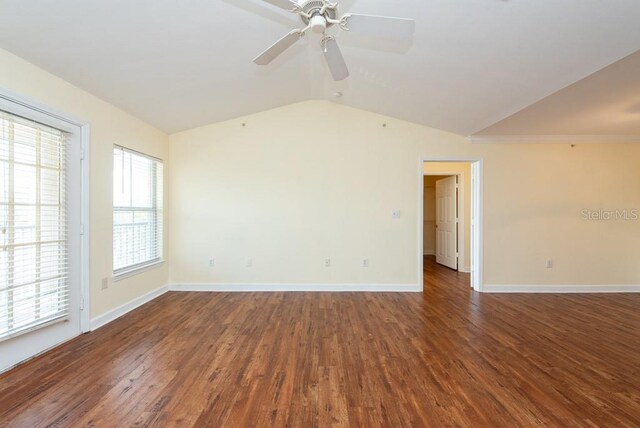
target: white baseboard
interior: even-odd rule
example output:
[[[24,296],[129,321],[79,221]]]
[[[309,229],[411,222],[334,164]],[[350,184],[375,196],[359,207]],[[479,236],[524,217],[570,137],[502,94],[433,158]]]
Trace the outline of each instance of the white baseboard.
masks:
[[[170,291],[211,292],[423,292],[422,285],[410,284],[172,284],[168,286]]]
[[[91,320],[91,331],[95,330],[109,323],[131,311],[145,304],[169,291],[169,286],[166,285],[137,298]]]
[[[486,285],[482,288],[484,293],[570,293],[636,293],[640,292],[640,285]]]
[[[471,267],[461,267],[463,268],[459,268],[458,271],[464,273],[471,273]]]

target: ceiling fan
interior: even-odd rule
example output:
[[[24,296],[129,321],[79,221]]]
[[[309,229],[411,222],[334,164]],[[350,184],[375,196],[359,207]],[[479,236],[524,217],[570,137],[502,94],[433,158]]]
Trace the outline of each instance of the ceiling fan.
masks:
[[[292,30],[253,60],[258,65],[267,65],[296,43],[309,31],[321,35],[321,45],[324,56],[334,80],[338,81],[346,79],[350,74],[340,49],[334,37],[326,33],[328,29],[335,25],[345,31],[364,32],[373,33],[379,35],[390,35],[395,37],[412,38],[415,28],[415,21],[410,19],[358,14],[346,14],[340,17],[338,9],[338,3],[327,0],[262,0],[277,7],[299,15],[305,27]]]

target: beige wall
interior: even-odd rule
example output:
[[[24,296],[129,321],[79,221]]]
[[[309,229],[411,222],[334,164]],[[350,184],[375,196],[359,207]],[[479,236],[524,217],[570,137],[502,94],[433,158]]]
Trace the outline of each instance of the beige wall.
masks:
[[[109,285],[107,290],[101,290],[101,280],[112,275],[112,152],[115,143],[141,151],[168,161],[168,136],[134,117],[21,59],[0,49],[0,88],[7,90],[89,123],[91,128],[90,143],[90,269],[91,315],[92,319],[166,284],[169,266],[163,266]],[[165,235],[168,235],[168,218],[165,218]],[[165,249],[169,242],[165,241]],[[165,179],[165,189],[168,184]]]
[[[640,222],[586,222],[580,217],[583,208],[640,208],[640,145],[594,144],[576,146],[543,144],[473,145],[460,136],[323,101],[309,101],[173,135],[170,144],[171,219],[170,283],[281,284],[418,284],[421,252],[419,245],[421,158],[450,158],[455,156],[484,159],[484,284],[640,284]],[[327,270],[322,263],[327,256],[333,258],[333,266]],[[392,220],[392,210],[402,209],[402,219]],[[372,265],[367,269],[360,267],[360,259],[367,257]],[[555,260],[554,270],[544,268],[547,257]],[[208,258],[216,257],[216,268],[208,268]],[[253,268],[246,267],[246,259],[253,258]]]
[[[450,173],[460,174],[462,178],[464,195],[462,211],[464,211],[463,216],[463,234],[462,239],[464,250],[462,270],[469,272],[471,267],[471,236],[472,188],[472,174],[471,163],[465,162],[425,162],[424,167],[424,173],[427,175]]]

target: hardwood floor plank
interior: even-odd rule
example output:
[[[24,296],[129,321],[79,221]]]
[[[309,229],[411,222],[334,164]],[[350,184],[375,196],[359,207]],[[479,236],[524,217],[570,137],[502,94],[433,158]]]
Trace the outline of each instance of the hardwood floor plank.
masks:
[[[469,276],[441,267],[426,258],[424,294],[387,293],[168,293],[91,334],[83,335],[15,369],[0,376],[0,427],[126,426],[214,426],[218,427],[295,426],[315,427],[494,426],[640,426],[640,295],[479,295],[468,288]]]

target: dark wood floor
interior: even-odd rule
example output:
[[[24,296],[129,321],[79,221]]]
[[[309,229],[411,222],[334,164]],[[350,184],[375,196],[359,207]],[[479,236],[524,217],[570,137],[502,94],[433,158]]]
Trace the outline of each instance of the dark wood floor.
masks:
[[[640,426],[640,295],[478,295],[467,287],[469,276],[436,266],[431,259],[425,260],[425,294],[221,294],[169,293],[93,333],[84,335],[0,377],[0,421],[3,426],[33,427],[46,426],[232,426],[396,426]]]

